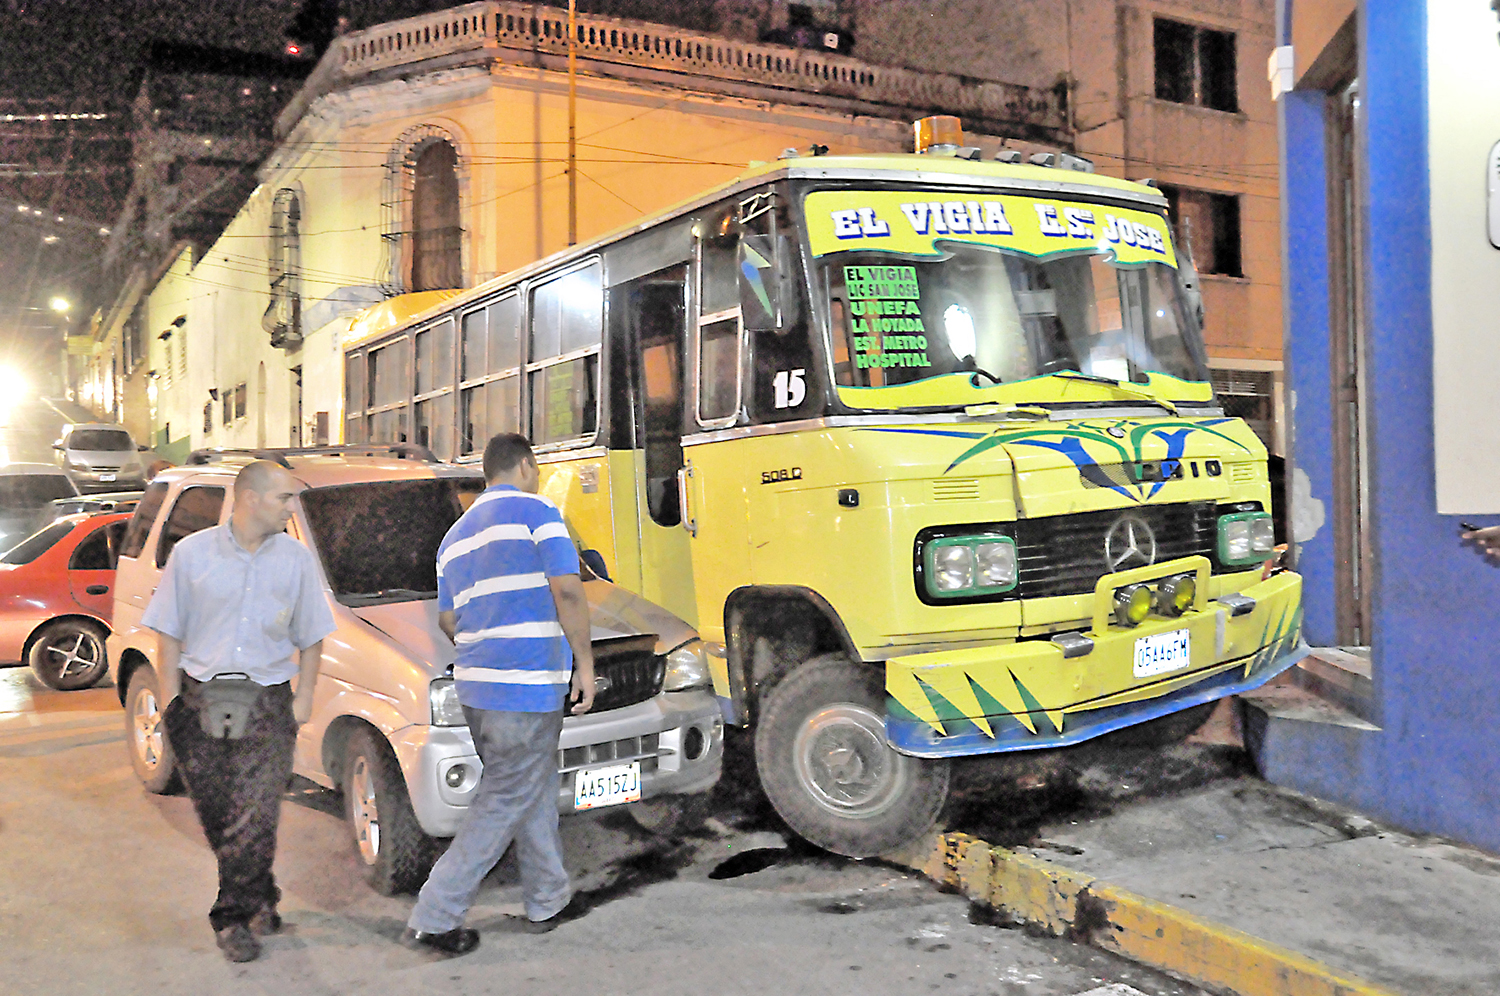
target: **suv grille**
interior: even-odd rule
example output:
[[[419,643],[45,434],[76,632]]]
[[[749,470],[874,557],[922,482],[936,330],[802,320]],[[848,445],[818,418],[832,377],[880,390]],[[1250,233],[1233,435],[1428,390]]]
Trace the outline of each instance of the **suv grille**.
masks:
[[[642,773],[657,770],[660,734],[653,733],[642,736],[558,750],[558,770],[564,773],[591,765],[614,762],[642,761]]]
[[[1021,520],[1015,523],[1019,562],[1019,584],[1010,597],[1029,598],[1092,593],[1098,580],[1110,571],[1105,558],[1105,538],[1111,527],[1125,514],[1142,520],[1154,535],[1157,549],[1155,563],[1193,555],[1209,556],[1216,572],[1220,569],[1215,558],[1217,535],[1217,513],[1214,503],[1197,503],[1142,507]]]
[[[595,661],[596,694],[592,711],[598,712],[629,706],[651,699],[661,691],[665,672],[665,659],[650,651],[633,651],[600,657]],[[606,687],[598,688],[598,679],[605,679]]]

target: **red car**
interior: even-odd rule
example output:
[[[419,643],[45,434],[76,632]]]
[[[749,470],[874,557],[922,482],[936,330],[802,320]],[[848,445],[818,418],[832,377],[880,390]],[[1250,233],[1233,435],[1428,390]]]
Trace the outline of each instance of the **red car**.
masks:
[[[36,532],[0,556],[0,661],[27,663],[45,685],[60,691],[91,687],[108,672],[104,641],[110,631],[117,550],[130,513],[111,513],[66,515]]]

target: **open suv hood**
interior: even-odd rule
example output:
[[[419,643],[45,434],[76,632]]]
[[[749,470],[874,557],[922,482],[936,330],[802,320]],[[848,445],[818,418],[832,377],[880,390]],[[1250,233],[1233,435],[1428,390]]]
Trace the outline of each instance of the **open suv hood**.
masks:
[[[656,653],[665,653],[696,637],[696,631],[682,620],[634,594],[608,581],[593,580],[583,583],[590,604],[591,638],[594,642],[622,637],[652,635],[657,637]],[[358,617],[402,645],[417,659],[432,663],[439,672],[456,660],[456,649],[437,626],[438,612],[436,599],[423,599],[355,607],[349,609]]]

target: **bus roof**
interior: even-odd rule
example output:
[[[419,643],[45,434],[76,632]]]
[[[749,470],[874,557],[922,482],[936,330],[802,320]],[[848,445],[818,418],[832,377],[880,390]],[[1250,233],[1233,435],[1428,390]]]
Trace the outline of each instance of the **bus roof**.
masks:
[[[446,311],[538,272],[549,270],[570,257],[585,257],[614,242],[711,203],[739,189],[778,179],[817,179],[969,185],[1050,196],[1097,197],[1134,202],[1161,209],[1168,203],[1160,191],[1147,184],[1093,173],[1033,165],[962,159],[952,156],[897,153],[861,155],[800,156],[753,163],[736,178],[584,242],[559,251],[466,290],[404,294],[375,304],[356,315],[344,340],[343,349],[359,345],[425,316],[427,312]]]

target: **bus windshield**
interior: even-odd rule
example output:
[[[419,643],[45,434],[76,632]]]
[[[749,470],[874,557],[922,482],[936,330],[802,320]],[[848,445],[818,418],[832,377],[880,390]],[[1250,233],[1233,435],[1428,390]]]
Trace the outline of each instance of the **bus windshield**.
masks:
[[[883,210],[857,207],[849,223],[860,235],[839,234],[839,210],[814,212],[816,193],[808,197],[809,233],[818,267],[816,281],[827,302],[835,378],[839,387],[888,388],[958,374],[974,388],[984,388],[1066,371],[1123,382],[1147,383],[1156,372],[1187,381],[1207,381],[1197,321],[1185,304],[1164,219],[1141,212],[1085,207],[1012,196],[963,200],[916,201],[916,192],[867,192]],[[825,213],[832,215],[831,239],[822,238],[817,225]],[[839,204],[859,192],[839,191]],[[1049,220],[1061,233],[1047,231]]]

